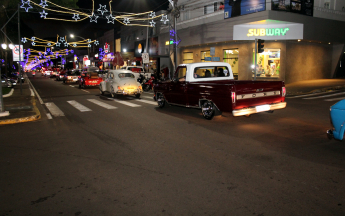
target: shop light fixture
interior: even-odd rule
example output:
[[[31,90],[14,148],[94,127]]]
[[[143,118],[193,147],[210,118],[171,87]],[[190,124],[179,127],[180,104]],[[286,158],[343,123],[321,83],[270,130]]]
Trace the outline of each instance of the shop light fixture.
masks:
[[[332,44],[330,42],[327,44]]]
[[[123,49],[123,52],[127,52],[127,50],[125,49]]]
[[[299,38],[298,42],[302,41],[300,40]]]

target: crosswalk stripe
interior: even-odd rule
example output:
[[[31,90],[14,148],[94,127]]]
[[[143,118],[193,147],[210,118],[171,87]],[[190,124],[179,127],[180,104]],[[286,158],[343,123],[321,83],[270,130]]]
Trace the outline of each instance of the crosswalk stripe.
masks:
[[[141,105],[134,104],[129,102],[119,100],[111,98],[107,98],[110,100],[114,100],[113,101],[129,106],[134,107],[140,107]]]
[[[297,98],[306,97],[320,95],[326,94],[332,92],[339,92],[337,91],[327,91],[329,92],[314,93],[302,95],[287,97],[285,98]]]
[[[338,101],[345,99],[345,97],[341,97],[339,98],[325,99],[325,101],[337,101],[340,100]]]
[[[91,111],[92,111],[92,110],[79,103],[74,100],[70,101],[67,101],[67,102],[77,109],[82,112]]]
[[[338,95],[344,95],[345,93],[345,92],[341,92],[339,93],[331,94],[327,95],[314,97],[304,98],[302,99],[314,99],[323,98],[330,97]]]
[[[53,116],[57,117],[60,116],[64,116],[64,113],[53,103],[45,103],[45,104],[47,108]]]
[[[141,98],[146,98],[153,99],[153,97],[151,96],[141,96]]]
[[[140,99],[137,99],[136,101],[145,103],[155,105],[157,105],[157,102]]]
[[[82,89],[82,91],[89,93],[91,93],[89,91],[85,90]]]
[[[118,107],[115,107],[106,103],[99,101],[95,99],[86,99],[91,102],[107,109],[115,109]]]

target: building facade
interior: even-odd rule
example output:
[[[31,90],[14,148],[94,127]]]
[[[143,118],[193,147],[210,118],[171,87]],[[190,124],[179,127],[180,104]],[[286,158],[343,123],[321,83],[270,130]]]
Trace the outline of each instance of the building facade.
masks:
[[[327,0],[302,0],[298,1],[276,0],[269,1],[261,0],[247,0],[237,1],[227,0],[223,2],[206,0],[193,1],[179,0],[175,9],[179,8],[179,17],[176,24],[177,33],[179,40],[177,51],[177,64],[208,61],[213,57],[213,61],[229,62],[236,78],[242,80],[254,79],[259,80],[282,80],[288,83],[306,80],[339,77],[345,76],[345,62],[341,65],[344,60],[345,28],[345,1]],[[166,42],[171,40],[171,25],[162,25],[158,39],[160,55],[165,56],[171,54],[171,48],[167,49]],[[255,65],[255,38],[264,40],[264,52],[257,54],[257,61]],[[247,32],[239,31],[240,27],[247,27]],[[175,20],[170,13],[169,20]],[[293,26],[301,26],[294,30]],[[253,72],[256,64],[256,74]]]

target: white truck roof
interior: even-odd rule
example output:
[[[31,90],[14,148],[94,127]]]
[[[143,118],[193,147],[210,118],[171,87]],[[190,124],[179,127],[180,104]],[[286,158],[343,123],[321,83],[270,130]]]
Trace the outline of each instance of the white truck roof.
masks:
[[[187,68],[186,77],[186,81],[191,82],[206,81],[225,80],[233,80],[233,73],[231,67],[232,66],[228,63],[222,62],[200,62],[196,63],[181,64],[178,66],[186,66]],[[194,69],[198,67],[207,68],[208,66],[211,67],[225,67],[227,68],[229,73],[230,73],[229,76],[224,77],[220,77],[200,78],[194,78]]]

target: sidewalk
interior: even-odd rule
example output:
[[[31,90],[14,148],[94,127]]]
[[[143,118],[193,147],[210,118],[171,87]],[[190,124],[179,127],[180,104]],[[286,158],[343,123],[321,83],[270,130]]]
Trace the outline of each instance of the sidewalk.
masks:
[[[22,85],[22,95],[20,88],[20,83],[12,89],[14,90],[11,96],[4,95],[3,101],[5,110],[9,112],[9,115],[0,117],[0,125],[20,123],[25,122],[34,121],[40,119],[41,115],[36,105],[36,98],[30,94],[32,94],[29,86],[28,79]]]
[[[6,116],[0,117],[0,125],[11,124],[33,121],[40,119],[41,115],[36,105],[37,101],[35,96],[31,96],[32,92],[29,85],[28,78],[26,78],[26,82],[22,84],[22,95],[20,89],[20,84],[14,87],[13,95],[3,98],[5,109],[5,111],[9,111],[10,115]],[[287,96],[306,94],[321,92],[330,90],[341,89],[345,89],[345,79],[318,79],[314,80],[302,81],[289,84],[286,84]]]

